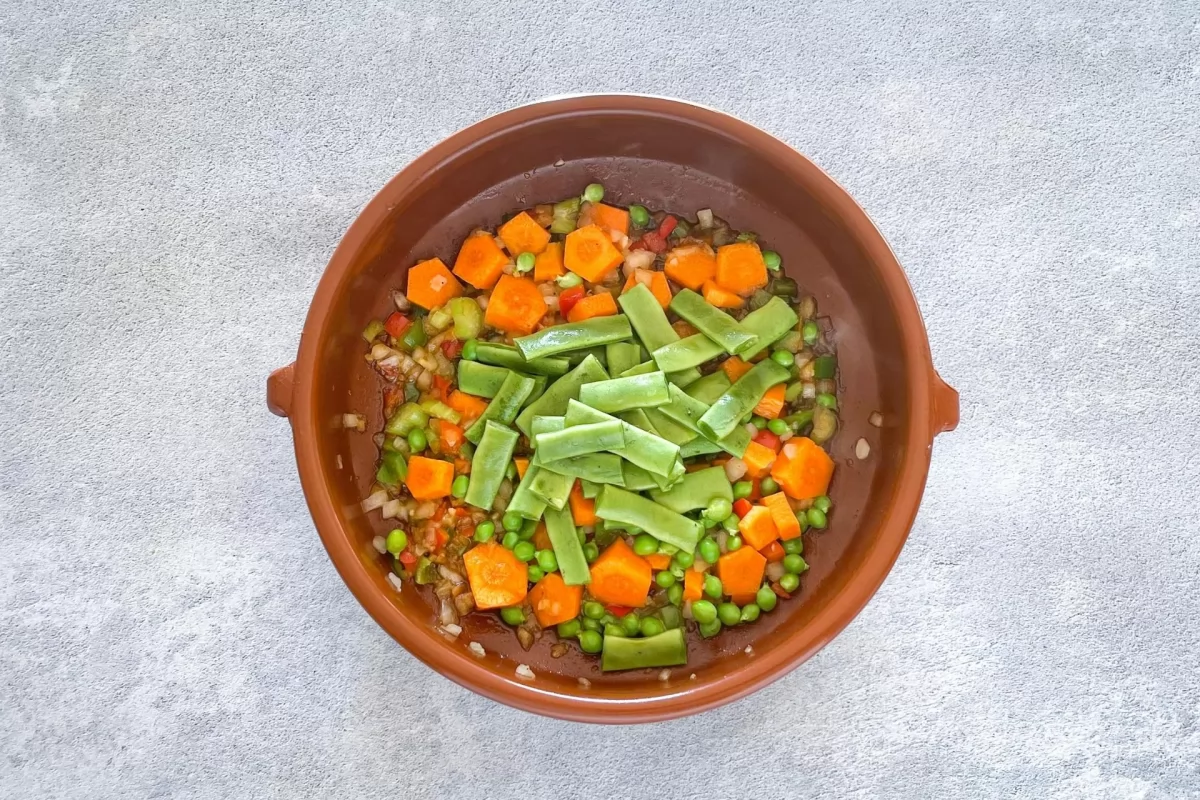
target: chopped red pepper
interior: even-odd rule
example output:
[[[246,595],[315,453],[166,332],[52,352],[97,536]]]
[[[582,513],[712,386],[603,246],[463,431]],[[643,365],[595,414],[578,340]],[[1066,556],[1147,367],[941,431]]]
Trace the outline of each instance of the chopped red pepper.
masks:
[[[402,388],[398,386],[393,385],[386,388],[384,394],[384,416],[390,418],[395,410],[404,402],[404,392]]]
[[[753,441],[774,451],[778,452],[781,442],[777,435],[765,429],[760,431],[753,437]]]
[[[435,530],[435,535],[434,550],[440,550],[448,542],[449,536],[446,532],[439,528]]]
[[[666,251],[666,239],[654,231],[649,231],[642,238],[645,248],[656,253],[660,253]]]
[[[760,553],[767,558],[768,562],[777,562],[782,561],[786,554],[782,547],[778,541],[772,541],[765,547],[760,550]]]
[[[665,240],[672,232],[678,224],[676,218],[668,214],[662,221],[657,231],[658,236]]]
[[[747,499],[744,498],[736,500],[733,504],[733,511],[740,518],[744,517],[752,510],[752,503]]]
[[[408,550],[403,550],[398,557],[398,560],[407,567],[411,567],[417,560],[415,556]]]
[[[632,242],[629,246],[629,250],[648,250],[649,248],[647,244],[645,243],[644,238],[639,237],[638,239]]]
[[[394,312],[384,321],[384,327],[387,333],[392,337],[397,339],[402,337],[407,330],[412,324],[412,320],[403,315],[398,312]]]
[[[441,345],[444,354],[447,359],[453,359],[459,357],[463,348],[463,343],[452,337],[443,341]]]
[[[606,606],[606,610],[610,613],[619,618],[625,616],[633,610],[632,607],[613,605]]]
[[[559,296],[559,304],[560,312],[563,317],[567,316],[572,308],[585,297],[585,292],[582,286],[576,286],[562,292]]]
[[[791,598],[791,594],[782,588],[782,586],[777,582],[773,582],[769,586],[775,594],[779,597],[786,600]]]
[[[433,376],[433,389],[432,393],[436,395],[439,400],[445,400],[449,394],[450,384],[449,380],[439,375]]]

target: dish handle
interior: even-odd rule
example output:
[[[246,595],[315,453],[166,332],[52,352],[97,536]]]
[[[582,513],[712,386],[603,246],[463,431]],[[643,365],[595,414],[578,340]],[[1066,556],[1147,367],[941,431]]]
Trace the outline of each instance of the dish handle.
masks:
[[[954,430],[958,425],[960,418],[960,400],[958,391],[947,384],[936,371],[932,370],[931,380],[932,386],[931,419],[933,435]]]
[[[270,411],[278,416],[286,418],[290,416],[293,395],[294,375],[295,364],[292,363],[271,373],[267,380],[267,405]]]

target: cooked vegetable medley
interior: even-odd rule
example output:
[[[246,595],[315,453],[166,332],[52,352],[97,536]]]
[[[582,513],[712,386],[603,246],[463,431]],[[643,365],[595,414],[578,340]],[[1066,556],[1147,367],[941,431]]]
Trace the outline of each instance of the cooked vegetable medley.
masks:
[[[363,505],[399,526],[375,543],[393,561],[394,583],[433,587],[443,629],[453,631],[463,614],[495,611],[527,648],[552,629],[556,656],[573,644],[600,657],[604,671],[685,665],[689,634],[713,638],[725,627],[750,624],[798,591],[806,567],[802,534],[827,528],[832,510],[828,490],[835,464],[824,449],[837,430],[837,361],[813,299],[781,272],[782,255],[761,248],[754,233],[735,231],[706,208],[693,221],[638,205],[623,208],[603,203],[604,187],[592,183],[577,197],[520,211],[493,231],[477,230],[463,242],[451,266],[434,257],[411,268],[406,292],[393,294],[397,311],[365,328],[369,361],[384,382],[385,430],[376,437],[381,453],[374,489]],[[362,418],[348,413],[345,425],[362,430]]]

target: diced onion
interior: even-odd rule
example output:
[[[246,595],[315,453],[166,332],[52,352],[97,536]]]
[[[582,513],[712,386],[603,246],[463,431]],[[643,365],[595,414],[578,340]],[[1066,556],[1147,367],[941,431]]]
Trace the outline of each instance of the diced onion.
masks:
[[[786,442],[792,438],[796,435],[793,430],[789,429],[784,433],[778,436],[781,442]]]
[[[697,218],[699,227],[703,229],[708,229],[713,227],[714,217],[712,210],[705,208],[697,211]]]
[[[669,680],[671,674],[669,669],[664,669],[660,671],[658,676],[659,680],[664,682]]]
[[[868,420],[871,425],[878,428],[882,426],[883,420],[882,415],[878,412],[874,412],[869,416]]]
[[[861,460],[866,459],[870,453],[870,445],[865,438],[860,438],[857,442],[855,448],[856,457]]]
[[[381,554],[387,554],[386,542],[385,538],[381,536],[375,536],[372,541],[374,548]]]
[[[731,483],[739,481],[746,473],[748,468],[745,462],[738,458],[734,457],[725,462],[724,468],[728,479]]]
[[[626,272],[626,276],[638,269],[648,269],[652,266],[655,259],[655,255],[652,251],[646,250],[635,250],[628,253],[625,260]]]
[[[488,306],[488,297],[485,295],[481,295],[476,298],[477,303],[482,310],[486,310]]]
[[[393,301],[398,311],[403,312],[410,310],[411,306],[411,303],[403,293],[399,291],[393,291]]]
[[[744,427],[747,432],[752,438],[759,433],[759,429],[751,423],[747,423]]]
[[[817,393],[815,384],[808,382],[804,382],[802,385],[802,397],[806,399],[811,399],[815,398]]]
[[[371,360],[375,361],[379,361],[395,354],[395,351],[383,344],[376,344],[372,346],[371,353]]]
[[[390,584],[395,588],[397,592],[401,592],[403,588],[403,584],[400,578],[392,572],[387,572],[387,578]]]
[[[393,499],[384,504],[381,510],[381,515],[383,519],[392,519],[399,516],[402,505],[402,501],[398,499]]]
[[[370,512],[380,508],[389,500],[387,491],[381,490],[372,494],[362,501],[361,507],[364,512]]]
[[[354,413],[345,413],[342,418],[343,427],[347,429],[354,429],[360,432],[365,431],[365,418],[361,415]]]
[[[455,640],[462,632],[462,628],[458,624],[450,623],[442,626],[442,629],[451,640]]]
[[[555,295],[545,297],[546,306],[549,312],[553,313],[558,311],[560,307],[559,298]]]
[[[451,582],[452,584],[459,585],[463,584],[466,580],[461,575],[443,565],[439,565],[438,570],[442,577]]]
[[[534,673],[527,664],[519,664],[514,672],[520,678],[532,680],[536,677]]]
[[[486,652],[483,646],[477,642],[472,641],[468,644],[468,648],[472,653],[478,657],[485,657]]]
[[[587,678],[581,677],[577,679],[580,686],[586,689],[591,687],[591,682]]]
[[[770,581],[778,581],[785,572],[782,562],[772,562],[767,564],[765,574]]]
[[[437,507],[436,503],[432,501],[425,501],[416,507],[412,513],[413,519],[427,519],[432,517],[436,511]]]

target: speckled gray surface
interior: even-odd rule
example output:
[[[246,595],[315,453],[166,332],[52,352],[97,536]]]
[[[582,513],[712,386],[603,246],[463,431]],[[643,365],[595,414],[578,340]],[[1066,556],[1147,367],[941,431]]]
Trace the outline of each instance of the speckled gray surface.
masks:
[[[0,9],[0,797],[907,797],[1200,797],[1200,549],[1195,512],[1200,505],[1200,326],[1200,18],[1194,3],[1034,3],[726,2],[673,11],[665,2],[504,6],[387,0],[208,3],[7,0]],[[690,98],[735,113],[796,145],[845,184],[873,216],[904,262],[924,311],[938,368],[963,394],[963,425],[937,442],[925,502],[908,546],[876,599],[840,638],[796,672],[746,701],[677,723],[616,729],[550,722],[479,699],[422,667],[373,624],[341,584],[316,537],[297,485],[288,426],[264,409],[264,376],[292,359],[312,289],[338,238],[373,191],[428,145],[485,115],[547,94],[598,90],[646,91]]]

